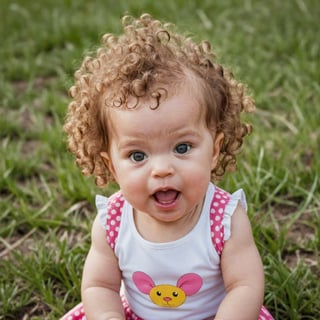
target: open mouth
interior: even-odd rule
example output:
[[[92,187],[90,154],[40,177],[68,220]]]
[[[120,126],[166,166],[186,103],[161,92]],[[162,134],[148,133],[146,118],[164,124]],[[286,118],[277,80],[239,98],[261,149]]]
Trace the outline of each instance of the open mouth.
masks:
[[[171,189],[167,190],[164,190],[155,192],[153,196],[154,198],[159,204],[164,205],[169,205],[175,202],[178,197],[180,193],[179,191]]]

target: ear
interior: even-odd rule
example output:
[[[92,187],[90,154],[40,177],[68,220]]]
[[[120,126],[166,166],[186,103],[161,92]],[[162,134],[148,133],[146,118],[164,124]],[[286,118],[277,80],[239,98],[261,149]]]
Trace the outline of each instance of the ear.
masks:
[[[112,165],[112,161],[109,154],[106,152],[101,152],[100,155],[104,163],[111,173],[116,180],[116,176],[113,164]]]
[[[194,273],[188,273],[179,278],[176,286],[183,290],[186,294],[188,296],[192,295],[198,292],[202,286],[203,282],[202,278],[198,275]]]
[[[216,135],[215,134],[214,140],[213,151],[211,165],[211,170],[213,170],[216,166],[218,162],[219,157],[221,148],[223,144],[224,140],[224,134],[225,133],[221,132]]]
[[[134,282],[137,287],[142,293],[149,294],[150,290],[154,287],[155,287],[155,284],[150,276],[143,272],[142,272],[136,271],[138,272],[134,272],[132,277]]]

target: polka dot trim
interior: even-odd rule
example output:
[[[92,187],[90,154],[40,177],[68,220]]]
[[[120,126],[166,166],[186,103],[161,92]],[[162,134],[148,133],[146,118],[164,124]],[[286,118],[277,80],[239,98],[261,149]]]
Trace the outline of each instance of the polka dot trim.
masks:
[[[213,244],[217,253],[221,255],[224,243],[224,227],[222,223],[224,215],[225,208],[230,198],[230,194],[223,190],[215,186],[215,192],[211,203],[210,212],[210,222],[211,236]]]
[[[258,320],[274,320],[274,319],[267,309],[263,306],[261,307],[263,308],[261,308]]]
[[[123,306],[124,308],[126,319],[127,320],[143,320],[143,319],[134,314],[135,313],[131,310],[129,305],[124,295],[121,296]]]
[[[123,211],[124,199],[123,195],[119,192],[117,192],[109,198],[107,207],[106,228],[106,232],[107,240],[111,248],[114,250],[119,231],[120,224],[122,212]]]
[[[80,303],[66,314],[59,320],[86,320],[85,314],[84,312],[83,305],[84,304]]]

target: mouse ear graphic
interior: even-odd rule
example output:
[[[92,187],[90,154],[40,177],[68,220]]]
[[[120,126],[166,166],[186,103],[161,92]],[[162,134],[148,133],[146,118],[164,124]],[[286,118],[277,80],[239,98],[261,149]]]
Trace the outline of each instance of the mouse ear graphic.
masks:
[[[134,272],[132,278],[136,286],[142,293],[149,294],[150,291],[155,285],[153,281],[150,276],[143,272],[141,272],[137,271],[139,272]]]
[[[200,290],[201,287],[203,282],[201,277],[198,275],[194,273],[188,273],[179,278],[177,283],[177,287],[181,288],[186,294],[188,296],[192,295],[196,293]]]

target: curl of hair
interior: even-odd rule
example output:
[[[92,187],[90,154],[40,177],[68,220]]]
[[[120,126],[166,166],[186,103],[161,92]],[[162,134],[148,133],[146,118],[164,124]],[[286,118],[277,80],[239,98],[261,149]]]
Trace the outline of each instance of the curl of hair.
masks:
[[[185,78],[195,78],[198,87],[195,93],[206,108],[206,120],[208,128],[217,132],[224,132],[224,141],[217,166],[212,173],[212,180],[222,177],[227,170],[234,170],[236,163],[236,157],[243,142],[243,138],[251,132],[252,127],[240,121],[240,112],[252,112],[256,108],[253,99],[245,94],[244,85],[234,79],[233,75],[216,62],[216,58],[212,51],[209,43],[205,41],[197,44],[191,39],[177,33],[174,24],[163,24],[146,13],[138,18],[124,16],[122,20],[123,34],[119,36],[107,34],[102,37],[102,43],[96,52],[85,57],[79,69],[74,74],[75,83],[69,90],[69,94],[72,100],[69,104],[64,129],[67,135],[67,142],[69,150],[75,155],[77,164],[85,175],[94,175],[96,184],[101,187],[113,180],[112,174],[105,165],[100,155],[102,151],[109,151],[110,130],[108,120],[108,108],[135,108],[139,103],[139,99],[144,98],[153,99],[154,103],[150,108],[156,109],[167,96],[169,91],[173,88],[179,88],[189,80]]]

